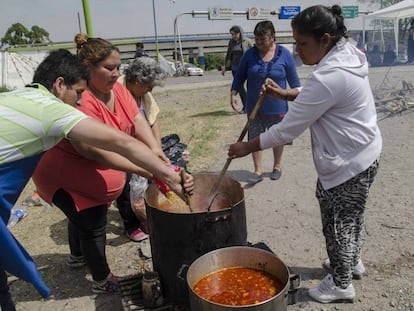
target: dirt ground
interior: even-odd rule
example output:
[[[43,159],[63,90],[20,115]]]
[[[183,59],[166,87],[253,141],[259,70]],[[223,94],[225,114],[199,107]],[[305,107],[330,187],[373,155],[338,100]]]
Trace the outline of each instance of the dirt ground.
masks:
[[[413,187],[414,165],[412,160],[414,153],[414,117],[413,108],[399,113],[392,113],[385,109],[379,109],[379,124],[383,135],[384,147],[378,175],[371,190],[366,217],[366,232],[362,258],[367,269],[367,275],[361,280],[353,282],[358,296],[354,304],[336,304],[322,305],[311,300],[306,293],[306,289],[317,285],[326,273],[320,265],[326,257],[325,245],[321,229],[319,209],[314,195],[316,178],[312,160],[308,131],[296,139],[292,146],[286,146],[283,158],[283,173],[280,180],[272,181],[268,178],[251,188],[244,188],[248,230],[248,241],[252,243],[263,242],[294,272],[300,274],[302,282],[297,304],[288,306],[288,310],[359,310],[375,311],[390,310],[414,310],[414,264]],[[56,208],[31,207],[27,218],[12,229],[13,233],[26,248],[37,263],[45,282],[52,289],[52,297],[43,300],[32,286],[10,276],[12,294],[17,304],[17,310],[94,310],[111,311],[123,310],[120,295],[92,295],[90,289],[90,277],[86,268],[71,270],[64,265],[68,250],[66,234],[66,221],[61,212]],[[110,266],[115,274],[122,276],[138,273],[151,262],[140,259],[138,249],[150,257],[149,241],[138,243],[131,242],[124,236],[118,212],[115,208],[111,208],[108,215],[107,253]],[[216,144],[217,149],[208,160],[209,167],[200,169],[219,172],[224,164],[227,145],[236,141],[245,122],[245,116],[231,113],[227,105],[222,108],[228,111],[228,124]],[[401,80],[410,78],[413,66],[402,66],[391,70],[384,68],[372,68],[371,73],[371,83],[375,92],[384,97],[392,90],[401,88]],[[191,107],[200,95],[199,103],[222,100],[228,95],[227,87],[217,87],[206,96],[205,91],[195,90],[176,92],[166,92],[157,94],[159,101],[166,99]],[[245,186],[252,170],[251,156],[231,162],[228,174]],[[263,165],[266,178],[272,167],[272,156],[270,151],[265,151]]]

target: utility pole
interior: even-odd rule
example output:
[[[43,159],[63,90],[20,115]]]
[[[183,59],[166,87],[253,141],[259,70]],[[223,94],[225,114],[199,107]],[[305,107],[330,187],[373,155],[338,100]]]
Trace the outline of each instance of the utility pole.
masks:
[[[156,13],[155,4],[155,0],[152,0],[153,12],[154,29],[155,35],[155,40],[156,56],[156,60],[158,64],[159,62],[159,54],[158,37],[157,30]]]
[[[90,13],[89,2],[88,0],[82,0],[83,8],[84,12],[84,16],[85,20],[86,30],[88,37],[93,37],[93,33],[92,24]]]

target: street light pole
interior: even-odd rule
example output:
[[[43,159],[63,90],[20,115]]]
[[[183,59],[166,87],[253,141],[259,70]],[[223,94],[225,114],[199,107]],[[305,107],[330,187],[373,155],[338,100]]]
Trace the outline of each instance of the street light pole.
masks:
[[[158,37],[157,30],[156,13],[155,4],[155,0],[152,0],[153,12],[154,29],[155,35],[155,40],[156,56],[156,60],[158,64],[159,62],[159,54]]]
[[[89,1],[87,0],[82,0],[84,15],[86,27],[86,31],[88,36],[91,37],[93,37],[92,23],[91,18],[90,12]]]

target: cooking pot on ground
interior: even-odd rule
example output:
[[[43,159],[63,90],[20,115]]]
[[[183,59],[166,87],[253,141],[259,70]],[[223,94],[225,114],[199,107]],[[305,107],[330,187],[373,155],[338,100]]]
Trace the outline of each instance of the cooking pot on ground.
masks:
[[[189,299],[185,274],[186,270],[195,259],[211,251],[222,247],[247,245],[247,236],[246,213],[243,189],[239,183],[228,176],[224,176],[215,194],[210,198],[209,194],[218,176],[213,174],[193,174],[195,186],[194,194],[190,197],[193,213],[179,213],[169,212],[159,207],[163,195],[155,185],[150,185],[145,193],[147,218],[150,236],[153,269],[159,273],[164,298],[168,301],[181,305],[189,306]],[[211,202],[211,210],[207,209],[210,202]]]
[[[188,269],[186,278],[188,286],[191,309],[193,311],[229,311],[233,310],[278,311],[286,311],[288,303],[288,293],[290,284],[289,271],[287,267],[275,254],[258,248],[242,246],[237,246],[233,247],[226,247],[212,251],[200,257],[193,262]],[[260,270],[269,273],[281,281],[283,285],[282,290],[270,299],[253,305],[239,306],[234,306],[218,304],[207,300],[198,295],[193,289],[196,284],[206,275],[224,269],[233,267],[242,267]]]

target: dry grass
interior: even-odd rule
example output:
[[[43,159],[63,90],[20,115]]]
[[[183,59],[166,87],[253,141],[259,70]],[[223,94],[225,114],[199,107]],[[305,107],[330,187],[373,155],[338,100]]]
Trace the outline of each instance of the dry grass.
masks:
[[[235,114],[231,109],[229,103],[229,96],[228,85],[219,87],[184,91],[169,91],[162,93],[156,94],[156,98],[160,106],[161,111],[160,116],[160,124],[162,135],[174,133],[179,135],[183,143],[187,144],[190,151],[191,157],[189,165],[189,169],[195,171],[207,170],[216,167],[215,161],[221,160],[225,164],[226,145],[234,141],[234,127],[240,124],[240,116]]]

